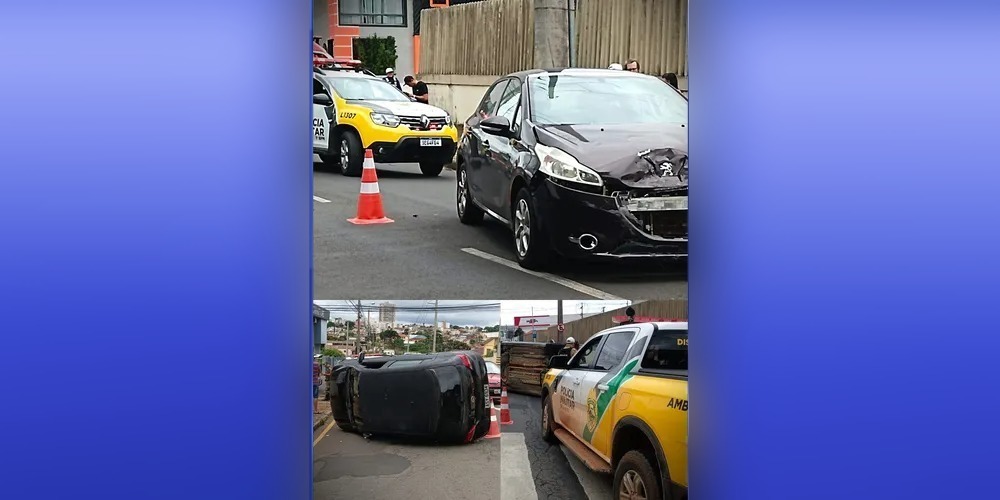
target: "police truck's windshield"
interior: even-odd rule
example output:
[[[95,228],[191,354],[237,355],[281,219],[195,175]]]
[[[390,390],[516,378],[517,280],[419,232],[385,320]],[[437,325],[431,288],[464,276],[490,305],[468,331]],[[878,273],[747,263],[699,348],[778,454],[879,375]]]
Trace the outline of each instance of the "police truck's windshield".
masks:
[[[376,79],[352,77],[328,77],[328,81],[332,84],[336,92],[345,100],[369,100],[409,102],[410,99],[404,94],[386,82]]]
[[[540,125],[602,125],[625,124],[687,123],[688,101],[664,82],[654,77],[607,75],[571,75],[545,74],[529,79],[531,120]]]

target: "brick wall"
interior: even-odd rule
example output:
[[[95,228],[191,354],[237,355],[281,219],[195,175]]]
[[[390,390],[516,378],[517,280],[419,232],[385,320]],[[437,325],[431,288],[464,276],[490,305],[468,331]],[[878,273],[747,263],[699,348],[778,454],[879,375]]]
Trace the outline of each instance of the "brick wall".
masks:
[[[349,58],[353,59],[353,39],[360,35],[360,28],[356,26],[339,26],[339,9],[338,0],[328,0],[329,28],[330,37],[333,41],[333,51],[331,55],[336,58]]]

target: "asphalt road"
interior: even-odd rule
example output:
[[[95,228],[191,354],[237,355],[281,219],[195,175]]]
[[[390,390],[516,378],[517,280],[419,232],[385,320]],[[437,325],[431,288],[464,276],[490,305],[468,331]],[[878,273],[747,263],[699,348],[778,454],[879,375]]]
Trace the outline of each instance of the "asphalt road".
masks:
[[[527,467],[530,472],[534,496],[521,496],[526,500],[608,500],[612,498],[611,477],[592,472],[561,445],[551,445],[542,439],[540,430],[541,408],[541,399],[537,397],[508,393],[509,406],[513,423],[502,427],[502,439],[523,444],[526,453],[522,467]],[[501,464],[505,468],[513,466],[505,453]],[[503,488],[508,484],[505,480]]]
[[[316,432],[314,451],[314,476],[313,483],[315,500],[393,500],[406,498],[421,499],[451,498],[473,500],[498,500],[501,494],[500,461],[501,444],[499,439],[483,439],[467,445],[441,445],[377,438],[366,439],[360,435],[342,431],[334,425]]]
[[[644,263],[585,263],[560,261],[551,272],[538,275],[525,272],[516,263],[510,232],[498,222],[490,219],[478,227],[465,226],[458,221],[455,205],[455,172],[447,169],[437,178],[422,177],[416,164],[378,164],[379,185],[387,217],[394,219],[394,224],[356,226],[345,220],[355,216],[361,180],[342,176],[317,162],[314,166],[314,297],[318,299],[352,299],[375,300],[403,298],[481,299],[650,299],[687,298],[686,270],[681,266]]]

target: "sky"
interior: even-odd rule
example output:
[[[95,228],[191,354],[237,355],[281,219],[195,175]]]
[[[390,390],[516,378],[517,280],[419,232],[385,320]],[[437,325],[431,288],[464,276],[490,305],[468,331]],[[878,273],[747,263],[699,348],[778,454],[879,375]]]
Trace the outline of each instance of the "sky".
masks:
[[[509,301],[501,301],[500,313],[502,325],[514,325],[514,316],[547,315],[555,316],[557,312],[557,300],[533,300]],[[623,300],[563,300],[563,314],[580,314],[582,304],[584,314],[604,312],[631,305],[631,301]]]
[[[450,325],[473,326],[492,326],[500,323],[500,301],[439,300],[438,304],[439,308],[438,317],[439,322],[445,321]],[[364,306],[376,306],[370,315],[373,321],[377,320],[378,304],[388,302],[397,305],[395,323],[406,324],[413,323],[431,325],[434,320],[434,300],[361,300],[362,306],[367,317],[367,310]],[[331,319],[339,317],[345,319],[352,319],[356,318],[357,313],[352,311],[351,301],[339,300],[315,300],[314,304],[331,310]],[[411,311],[405,310],[405,308],[422,308],[427,310]],[[479,305],[479,309],[468,309],[474,305]],[[456,310],[449,310],[449,308],[459,308]],[[494,307],[484,307],[490,305]]]

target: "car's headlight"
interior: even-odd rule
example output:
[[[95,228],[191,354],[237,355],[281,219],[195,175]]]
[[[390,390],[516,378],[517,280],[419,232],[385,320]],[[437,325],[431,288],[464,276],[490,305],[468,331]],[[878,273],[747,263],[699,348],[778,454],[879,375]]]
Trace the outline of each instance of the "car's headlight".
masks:
[[[391,114],[372,112],[371,117],[372,121],[376,124],[385,126],[390,127],[396,127],[400,124],[400,120],[398,116]]]
[[[603,182],[600,176],[593,170],[583,165],[570,155],[559,149],[537,144],[534,149],[540,160],[540,170],[545,173],[557,179],[597,186],[602,186]]]
[[[446,126],[450,126],[453,125],[452,117],[451,115],[446,113],[445,118],[445,124]]]

